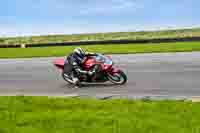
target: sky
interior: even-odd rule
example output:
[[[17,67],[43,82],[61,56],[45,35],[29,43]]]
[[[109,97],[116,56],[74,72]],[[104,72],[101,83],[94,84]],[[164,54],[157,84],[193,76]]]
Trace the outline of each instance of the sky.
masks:
[[[2,0],[0,3],[0,37],[11,36],[23,36],[36,35],[59,34],[71,34],[86,33],[109,32],[131,31],[146,30],[156,30],[172,28],[177,28],[200,27],[200,10],[199,6],[200,4],[200,0]]]

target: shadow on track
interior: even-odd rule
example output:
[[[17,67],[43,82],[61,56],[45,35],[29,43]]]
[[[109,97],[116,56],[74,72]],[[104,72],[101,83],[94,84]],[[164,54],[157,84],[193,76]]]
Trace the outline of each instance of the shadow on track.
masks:
[[[94,88],[108,87],[112,87],[119,86],[121,85],[117,85],[110,83],[81,83],[79,87],[77,88],[84,88],[82,89],[87,88],[91,88],[96,87]],[[75,88],[75,85],[69,84],[65,83],[67,84],[62,85],[62,88]]]

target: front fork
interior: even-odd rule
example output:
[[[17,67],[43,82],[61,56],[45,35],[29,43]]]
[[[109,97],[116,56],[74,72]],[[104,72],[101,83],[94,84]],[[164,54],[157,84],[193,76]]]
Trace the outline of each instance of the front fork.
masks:
[[[117,68],[111,67],[108,72],[108,73],[112,75],[116,73],[119,73],[121,70]]]

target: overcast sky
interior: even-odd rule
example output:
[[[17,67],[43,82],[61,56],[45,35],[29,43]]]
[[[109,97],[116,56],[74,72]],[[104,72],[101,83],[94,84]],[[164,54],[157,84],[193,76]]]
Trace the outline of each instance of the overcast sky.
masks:
[[[4,0],[0,2],[0,36],[16,36],[33,35],[56,34],[88,33],[99,32],[127,31],[144,30],[150,30],[163,29],[171,27],[175,28],[190,27],[200,26],[200,7],[200,0]]]

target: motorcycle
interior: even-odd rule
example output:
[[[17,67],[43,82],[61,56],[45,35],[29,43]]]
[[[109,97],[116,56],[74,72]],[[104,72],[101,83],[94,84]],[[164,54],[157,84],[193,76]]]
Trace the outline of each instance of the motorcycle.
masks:
[[[110,56],[106,56],[102,54],[97,54],[97,56],[90,56],[84,61],[83,65],[83,69],[87,70],[91,70],[95,65],[99,65],[100,70],[94,75],[93,76],[85,75],[79,75],[78,78],[81,83],[83,82],[90,83],[96,82],[97,83],[101,82],[101,83],[109,81],[117,85],[122,85],[126,83],[127,81],[127,77],[125,73],[121,70],[114,67],[114,62],[113,62],[111,57]],[[64,72],[64,64],[65,60],[63,59],[58,59],[54,61],[54,65],[61,71],[61,74],[64,80],[71,84],[73,84],[74,83],[72,79],[73,71],[69,74],[67,76]]]

